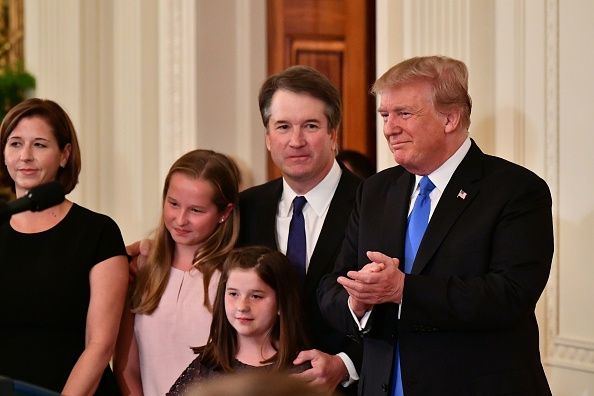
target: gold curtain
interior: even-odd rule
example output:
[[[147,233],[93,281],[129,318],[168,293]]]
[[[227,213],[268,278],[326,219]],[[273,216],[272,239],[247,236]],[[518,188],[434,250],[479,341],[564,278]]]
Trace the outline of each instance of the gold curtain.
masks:
[[[4,112],[18,101],[22,100],[22,95],[21,91],[34,87],[34,79],[27,73],[23,69],[24,60],[23,39],[24,35],[23,0],[0,0],[0,103],[0,117],[3,117]],[[14,197],[10,189],[4,186],[0,186],[0,202],[8,200]]]
[[[8,68],[15,69],[22,67],[24,57],[23,48],[24,25],[23,20],[23,0],[1,0],[0,21],[0,69],[4,69]]]

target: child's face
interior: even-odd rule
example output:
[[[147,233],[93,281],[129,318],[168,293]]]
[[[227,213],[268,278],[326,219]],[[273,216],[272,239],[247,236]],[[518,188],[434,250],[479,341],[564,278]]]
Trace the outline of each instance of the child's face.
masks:
[[[227,319],[237,332],[239,341],[249,338],[255,339],[264,342],[277,319],[278,313],[278,309],[276,295],[273,289],[269,286],[259,277],[254,269],[242,270],[244,269],[236,269],[230,271],[226,287],[225,296],[225,307]]]
[[[213,186],[207,181],[193,178],[179,172],[172,175],[163,207],[163,217],[165,225],[174,240],[177,244],[198,248],[215,230],[221,219],[221,214],[216,206],[212,201],[213,193]]]

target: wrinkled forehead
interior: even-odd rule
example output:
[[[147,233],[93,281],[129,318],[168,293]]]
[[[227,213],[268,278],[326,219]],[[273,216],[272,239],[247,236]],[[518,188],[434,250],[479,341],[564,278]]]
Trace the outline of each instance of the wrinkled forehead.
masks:
[[[270,108],[270,118],[276,120],[301,121],[309,119],[321,121],[327,121],[327,106],[322,100],[303,92],[298,93],[285,90],[278,90],[272,97]]]
[[[433,87],[429,82],[417,80],[383,88],[382,90],[377,92],[379,98],[378,103],[378,111],[387,110],[397,107],[416,105],[432,105],[434,96]]]

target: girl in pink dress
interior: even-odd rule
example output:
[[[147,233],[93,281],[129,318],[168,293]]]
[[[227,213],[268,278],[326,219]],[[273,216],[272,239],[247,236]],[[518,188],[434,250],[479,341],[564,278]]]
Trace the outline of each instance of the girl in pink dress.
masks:
[[[130,310],[123,316],[114,363],[114,367],[123,395],[163,396],[194,357],[191,347],[206,343],[212,317],[212,305],[223,261],[236,242],[239,224],[238,195],[239,171],[234,162],[224,155],[208,150],[194,150],[184,155],[173,164],[166,178],[163,191],[163,212],[147,260],[138,271],[131,293]]]

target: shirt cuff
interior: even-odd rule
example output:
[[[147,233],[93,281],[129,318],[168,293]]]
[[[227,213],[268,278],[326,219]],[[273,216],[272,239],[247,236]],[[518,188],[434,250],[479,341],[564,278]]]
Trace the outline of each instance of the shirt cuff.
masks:
[[[341,352],[336,355],[343,361],[348,372],[349,378],[342,382],[341,385],[346,388],[354,382],[359,380],[359,377],[355,367],[352,361],[346,353]]]
[[[371,313],[371,310],[367,311],[362,317],[360,320],[351,308],[350,303],[350,297],[347,301],[347,304],[353,318],[358,327],[358,331],[363,331],[367,323]]]

